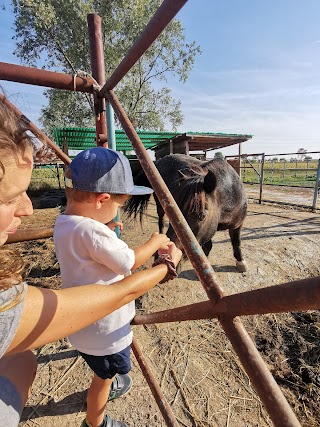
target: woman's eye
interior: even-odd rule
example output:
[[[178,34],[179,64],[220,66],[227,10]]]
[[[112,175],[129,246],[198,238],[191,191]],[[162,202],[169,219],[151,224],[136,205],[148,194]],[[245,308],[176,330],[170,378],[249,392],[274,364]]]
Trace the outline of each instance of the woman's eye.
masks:
[[[18,196],[13,199],[4,203],[7,205],[9,205],[13,204],[17,202],[21,196],[20,194],[19,196]]]

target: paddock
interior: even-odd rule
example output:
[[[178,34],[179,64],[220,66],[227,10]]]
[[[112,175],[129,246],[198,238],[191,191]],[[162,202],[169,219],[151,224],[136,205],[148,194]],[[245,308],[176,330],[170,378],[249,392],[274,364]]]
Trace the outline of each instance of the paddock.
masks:
[[[213,319],[139,326],[133,326],[134,333],[145,358],[159,383],[167,400],[171,405],[181,426],[223,427],[272,426],[272,422],[217,320]],[[243,226],[242,248],[250,270],[245,273],[236,272],[228,232],[217,232],[209,259],[227,295],[320,275],[320,218],[318,214],[272,206],[249,203],[248,215]],[[319,363],[320,353],[318,345],[320,320],[320,311],[242,317],[247,329],[302,425],[306,427],[316,427],[320,418],[320,374]],[[85,392],[90,380],[90,371],[72,349],[67,346],[64,340],[38,349],[39,367],[33,393],[24,411],[20,426],[59,426],[64,427],[75,425],[83,418],[85,407]],[[179,278],[172,282],[158,286],[137,302],[137,312],[149,313],[206,300],[206,294],[190,262],[185,260]],[[162,427],[166,425],[135,358],[133,358],[134,389],[127,396],[110,404],[110,413],[132,425],[139,426]],[[51,238],[34,241],[16,243],[30,265],[30,283],[55,288],[60,287],[60,275]],[[157,231],[156,205],[152,202],[142,228],[138,223],[131,222],[126,224],[122,238],[133,246],[144,242],[153,231]],[[45,226],[52,224],[60,210],[56,209],[36,209],[34,217],[26,218],[22,227]]]
[[[202,355],[201,344],[211,338],[210,349],[220,340],[220,336],[226,336],[231,341],[221,345],[223,354],[228,356],[231,351],[231,343],[239,359],[232,371],[237,373],[241,384],[253,384],[259,396],[253,395],[249,398],[244,398],[238,394],[229,394],[236,390],[229,386],[230,381],[223,368],[231,364],[226,358],[218,366],[218,372],[223,374],[220,382],[215,381],[216,376],[212,377],[216,387],[206,388],[210,398],[212,393],[217,392],[212,398],[215,403],[219,400],[223,387],[228,386],[222,409],[211,408],[208,398],[196,393],[194,404],[188,398],[183,387],[186,383],[188,371],[193,381],[191,385],[196,392],[198,386],[205,383],[212,367],[207,359],[205,363],[207,373],[203,376],[200,367],[200,363],[196,363],[193,372],[189,368],[189,350],[182,376],[177,375],[177,368],[182,358],[185,334],[176,332],[168,343],[169,349],[164,355],[156,352],[157,344],[162,351],[163,346],[159,338],[152,342],[150,350],[144,357],[137,340],[133,340],[132,347],[140,367],[158,404],[158,411],[153,414],[149,396],[145,401],[146,407],[140,408],[140,402],[135,402],[134,407],[139,409],[142,417],[146,414],[147,419],[133,421],[135,425],[151,425],[151,419],[157,418],[155,426],[161,425],[158,419],[160,412],[164,418],[166,425],[176,427],[180,424],[187,425],[180,418],[187,413],[191,420],[192,425],[213,425],[219,412],[228,411],[223,425],[230,426],[231,418],[235,412],[233,400],[244,402],[245,413],[250,402],[262,401],[275,426],[297,427],[301,425],[280,389],[281,381],[276,382],[271,374],[274,370],[263,362],[263,358],[255,346],[238,315],[244,314],[243,310],[224,311],[218,318],[225,335],[215,330],[216,323],[211,320],[213,311],[218,307],[227,305],[231,297],[226,297],[208,260],[204,257],[194,236],[190,231],[173,198],[167,191],[162,179],[149,158],[134,128],[122,107],[113,89],[163,30],[187,0],[165,0],[111,76],[105,81],[104,75],[103,46],[98,36],[101,20],[97,15],[88,14],[89,34],[93,77],[97,77],[97,81],[89,77],[74,76],[10,64],[0,63],[0,77],[6,80],[70,90],[77,90],[94,94],[95,101],[106,98],[115,112],[135,151],[137,156],[166,212],[174,228],[203,287],[200,294],[209,298],[200,307],[207,307],[207,323],[209,334],[208,339],[201,333],[193,346]],[[264,300],[259,298],[265,312],[319,309],[319,277],[312,277],[308,275],[306,280],[288,284],[277,292],[278,298],[265,297],[270,294],[270,289],[259,290],[259,294],[265,296]],[[48,396],[57,401],[56,395],[65,384],[79,362],[75,361],[61,375],[61,369],[57,368],[59,380],[45,378],[45,388],[50,383],[55,384],[50,392],[37,391],[45,395],[38,404],[33,405],[29,423],[39,424],[32,418],[34,414],[39,414],[38,410]],[[97,145],[105,146],[107,142],[106,118],[110,121],[110,117],[106,115],[104,100],[96,103],[96,125]],[[14,106],[10,101],[3,99],[21,119],[26,120],[31,131],[56,151],[60,159],[66,164],[70,163],[68,156],[61,150]],[[313,413],[307,412],[305,400],[308,404],[320,399],[317,387],[315,397],[302,399],[300,389],[295,394],[305,412],[301,413],[293,403],[293,409],[308,420],[306,425],[311,426]],[[170,372],[178,390],[170,406],[164,396],[166,373]],[[240,295],[232,297],[233,301],[247,303],[247,312],[260,313],[257,306],[254,292],[246,296]],[[157,360],[164,369],[159,385],[155,377],[146,361],[146,356],[158,355]],[[57,263],[51,258],[48,270],[40,266],[41,282],[45,283],[44,276],[50,277],[51,267],[58,276]],[[262,425],[269,422],[260,405],[258,422],[245,421],[246,425]],[[171,408],[175,406],[179,392],[185,405],[176,418]],[[291,349],[281,363],[291,360],[295,352]],[[198,402],[204,407],[204,417],[196,412]],[[304,379],[309,384],[313,377],[307,369]],[[270,339],[270,347],[274,349],[280,339]],[[63,398],[63,409],[70,412],[70,405]],[[317,325],[311,336],[318,335],[318,321],[311,321]],[[179,349],[176,355],[171,348],[176,341]],[[173,293],[173,302],[177,303],[178,288]],[[194,308],[186,307],[184,312],[189,316]],[[240,417],[236,412],[235,420],[236,426],[240,424]],[[142,322],[146,331],[151,330],[146,321]],[[74,382],[77,386],[81,381],[78,376]],[[259,262],[263,261],[261,249],[259,253]],[[32,256],[31,247],[34,243],[29,243],[30,256]],[[126,416],[132,407],[126,406]],[[155,332],[163,327],[153,326]],[[176,316],[176,311],[172,308],[171,315]],[[181,293],[188,294],[184,287]],[[312,318],[318,314],[313,310]],[[140,394],[145,396],[144,387]],[[193,330],[188,336],[194,337]],[[297,372],[305,371],[305,366]],[[29,235],[35,236],[32,229]],[[315,373],[316,383],[319,376]],[[285,266],[291,272],[292,267]],[[197,319],[197,313],[191,313]],[[176,368],[170,370],[170,364]],[[47,407],[45,413],[51,413]],[[273,373],[278,376],[276,368]],[[319,259],[316,253],[316,264]],[[271,279],[268,274],[268,285]],[[58,424],[55,417],[54,425]],[[193,323],[197,326],[199,320]],[[154,331],[152,338],[157,335]],[[315,353],[313,347],[310,352]]]

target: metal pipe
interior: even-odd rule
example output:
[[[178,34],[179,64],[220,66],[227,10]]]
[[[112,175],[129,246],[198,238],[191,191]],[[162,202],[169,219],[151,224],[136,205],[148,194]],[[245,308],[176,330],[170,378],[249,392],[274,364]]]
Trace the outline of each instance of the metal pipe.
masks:
[[[317,206],[317,202],[319,189],[320,183],[320,158],[318,161],[318,166],[316,179],[314,191],[314,195],[312,207],[313,211],[315,211]]]
[[[105,75],[104,54],[102,38],[101,17],[95,14],[88,14],[87,19],[89,35],[90,57],[93,78],[97,81],[100,86],[105,85]],[[108,147],[107,134],[106,111],[106,102],[104,98],[100,97],[99,92],[94,92],[94,100],[96,120],[96,142],[98,146]]]
[[[316,310],[320,307],[320,276],[316,277],[310,278],[278,285],[249,291],[223,297],[214,305],[209,301],[197,303],[153,313],[136,316],[132,323],[136,325],[141,324],[150,324],[215,318],[224,315],[234,317],[244,315],[250,315],[287,312],[295,311]]]
[[[108,80],[100,92],[102,96],[106,97],[108,90],[113,89],[132,67],[140,58],[166,27],[188,0],[164,0],[142,33],[137,39],[129,51]]]
[[[14,234],[9,235],[6,244],[15,243],[19,242],[39,239],[48,238],[53,236],[53,227],[36,227],[38,228],[26,229],[18,229],[16,233]]]
[[[55,151],[57,155],[66,165],[70,164],[71,160],[56,144],[52,141],[34,124],[16,107],[7,99],[4,95],[0,94],[0,100],[4,102],[19,118],[21,120],[25,122],[34,135],[38,138],[45,144],[51,147]]]
[[[139,138],[113,91],[108,91],[107,97],[112,105],[126,134],[134,147],[136,154],[164,209],[200,280],[210,300],[215,303],[224,295],[216,280],[215,274],[211,266],[177,205],[158,171],[149,157],[145,148]],[[300,425],[279,388],[240,321],[220,318],[220,321],[235,350],[254,384],[272,419],[276,421],[275,426],[297,427]]]
[[[89,77],[82,77],[65,74],[43,70],[32,67],[28,67],[2,62],[0,62],[0,79],[3,80],[16,82],[34,85],[67,90],[91,93],[93,92],[93,80]]]
[[[263,203],[262,202],[263,183],[264,179],[264,167],[265,159],[265,155],[263,152],[262,156],[261,165],[260,180],[259,197],[259,204]]]
[[[221,316],[219,320],[226,334],[234,348],[253,385],[267,410],[270,417],[276,427],[302,427],[297,419],[290,406],[284,396],[280,388],[274,379],[268,368],[240,320],[238,318],[232,319],[227,317]]]
[[[142,167],[146,174],[175,231],[188,256],[200,279],[209,299],[216,303],[222,296],[223,292],[217,282],[215,274],[208,260],[176,203],[161,176],[147,152],[113,91],[108,91],[107,96],[128,138],[131,142]]]
[[[115,150],[117,149],[116,144],[116,138],[114,122],[114,113],[113,109],[108,100],[106,100],[106,106],[107,126],[108,138],[109,148]],[[121,238],[121,233],[120,228],[118,225],[114,230],[118,238]],[[119,208],[117,214],[113,221],[119,221],[120,219],[120,210]]]
[[[141,351],[135,338],[134,337],[132,342],[131,347],[138,362],[142,372],[147,382],[156,401],[161,412],[168,427],[179,427],[179,425],[170,406],[166,400],[163,394],[159,385],[156,380]]]

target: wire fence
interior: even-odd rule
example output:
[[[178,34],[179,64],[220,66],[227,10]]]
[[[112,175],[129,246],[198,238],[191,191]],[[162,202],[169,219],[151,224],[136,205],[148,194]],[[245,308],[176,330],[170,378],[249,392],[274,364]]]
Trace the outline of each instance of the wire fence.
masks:
[[[60,189],[60,190],[64,189],[64,164],[60,162],[54,162],[50,163],[35,163],[33,169],[31,182],[29,188],[30,191],[43,191]]]
[[[312,152],[303,154],[299,153],[271,154],[267,155],[263,153],[255,154],[245,154],[241,155],[241,162],[238,157],[230,156],[225,157],[238,171],[244,183],[247,184],[247,190],[248,196],[254,199],[258,199],[259,203],[266,202],[271,202],[295,206],[310,208],[315,211],[320,208],[319,201],[320,161],[320,152]],[[311,155],[316,155],[319,159],[313,159]]]

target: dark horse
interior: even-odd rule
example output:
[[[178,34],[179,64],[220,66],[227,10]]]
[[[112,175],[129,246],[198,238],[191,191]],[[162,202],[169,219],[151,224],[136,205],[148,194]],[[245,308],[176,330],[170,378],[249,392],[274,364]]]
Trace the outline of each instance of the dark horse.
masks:
[[[212,238],[217,230],[224,230],[228,229],[238,270],[242,272],[247,270],[246,264],[242,256],[240,245],[240,231],[247,212],[247,201],[245,191],[241,179],[234,169],[224,159],[215,159],[208,161],[202,161],[190,156],[179,154],[165,156],[154,163],[171,193],[206,255],[208,255],[212,247]],[[125,209],[126,214],[135,218],[140,214],[141,220],[148,204],[151,195],[145,196],[133,196],[127,203]],[[158,199],[154,193],[159,221],[159,232],[163,233],[163,219],[165,213]],[[134,179],[136,185],[151,186],[143,170],[138,173]],[[179,245],[177,237],[170,224],[166,235],[173,241]]]

